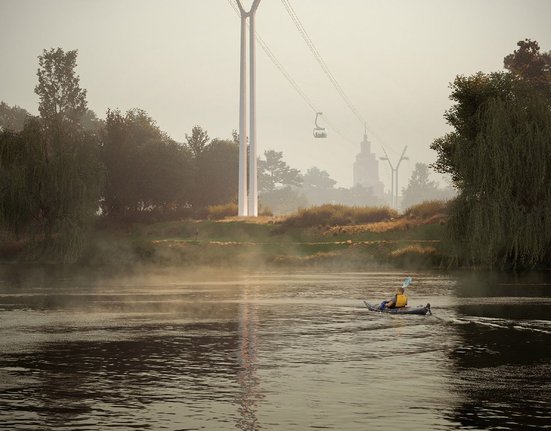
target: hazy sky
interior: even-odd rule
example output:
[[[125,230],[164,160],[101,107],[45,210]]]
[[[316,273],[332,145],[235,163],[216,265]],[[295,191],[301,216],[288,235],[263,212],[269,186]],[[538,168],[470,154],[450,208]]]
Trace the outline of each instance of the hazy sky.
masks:
[[[239,19],[227,0],[0,0],[0,100],[36,113],[38,100],[35,94],[37,58],[45,48],[79,49],[77,72],[83,88],[87,89],[89,107],[104,119],[107,108],[128,109],[138,107],[146,110],[171,137],[181,142],[196,123],[208,130],[210,137],[230,138],[232,129],[238,129],[239,71]],[[544,51],[551,50],[551,0],[290,0],[293,7],[325,61],[357,109],[367,121],[373,149],[381,157],[383,144],[395,163],[404,145],[408,145],[409,160],[400,173],[403,187],[416,161],[432,162],[436,157],[429,144],[448,130],[443,118],[444,111],[450,106],[448,85],[456,75],[502,70],[503,57],[516,49],[516,42],[525,38],[536,39]],[[364,128],[335,91],[303,41],[280,0],[262,0],[257,13],[257,31],[308,97],[348,139],[344,139],[330,129],[328,139],[313,139],[312,132],[315,114],[274,66],[258,45],[257,78],[257,118],[259,154],[268,149],[283,151],[285,160],[292,166],[304,171],[313,165],[325,170],[344,187],[352,186],[352,164],[359,150]],[[389,166],[380,162],[381,179],[388,187],[390,180]],[[244,0],[247,7],[253,2]]]

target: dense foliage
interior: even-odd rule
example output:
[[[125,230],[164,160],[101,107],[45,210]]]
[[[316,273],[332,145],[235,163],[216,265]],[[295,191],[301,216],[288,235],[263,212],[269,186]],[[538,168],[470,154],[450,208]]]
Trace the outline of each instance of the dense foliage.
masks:
[[[39,98],[39,117],[33,117],[21,108],[0,104],[0,226],[3,237],[19,241],[25,245],[26,256],[34,260],[72,262],[79,258],[92,224],[99,217],[118,220],[148,220],[167,219],[205,212],[208,205],[234,202],[237,188],[238,145],[235,140],[209,140],[208,133],[196,125],[185,143],[177,143],[159,129],[152,118],[143,110],[133,109],[123,114],[118,110],[108,110],[105,121],[87,108],[86,91],[80,87],[80,80],[76,72],[77,51],[64,51],[59,48],[44,51],[39,58],[38,81],[35,91]]]
[[[551,263],[551,120],[551,54],[540,53],[538,43],[527,40],[519,42],[519,49],[505,58],[505,65],[510,71],[488,74],[478,73],[470,77],[458,76],[452,86],[451,99],[456,103],[446,114],[447,122],[455,129],[449,134],[433,142],[432,148],[438,151],[437,170],[450,174],[460,194],[450,209],[450,232],[456,244],[458,257],[473,263],[506,268],[528,268]]]
[[[189,205],[191,191],[190,182],[192,177],[191,154],[188,149],[172,140],[156,126],[155,122],[142,110],[134,109],[123,115],[117,110],[108,112],[102,143],[102,158],[106,168],[107,180],[102,202],[102,209],[105,215],[117,218],[131,218],[140,215],[158,212],[164,213]]]
[[[3,181],[0,191],[0,220],[5,228],[19,238],[24,235],[30,238],[28,251],[33,258],[70,262],[78,257],[84,243],[94,215],[97,210],[103,181],[103,170],[99,160],[97,136],[81,127],[79,120],[86,110],[85,92],[79,88],[78,79],[74,72],[77,51],[64,52],[59,49],[44,52],[39,58],[39,83],[35,90],[39,97],[39,109],[42,115],[38,118],[28,118],[21,132],[2,131],[0,135],[0,175]]]
[[[24,126],[26,120],[32,116],[24,109],[20,107],[16,106],[11,107],[4,102],[0,102],[0,131],[5,130],[9,130],[18,132],[22,130]]]

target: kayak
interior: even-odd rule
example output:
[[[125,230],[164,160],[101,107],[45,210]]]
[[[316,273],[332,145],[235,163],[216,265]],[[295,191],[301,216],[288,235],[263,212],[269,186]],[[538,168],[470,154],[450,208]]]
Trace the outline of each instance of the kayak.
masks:
[[[370,311],[383,313],[396,314],[414,314],[421,315],[432,314],[431,312],[430,303],[428,303],[424,306],[413,307],[391,308],[386,308],[382,310],[379,307],[379,305],[374,305],[367,303],[365,300],[364,303],[368,309]]]

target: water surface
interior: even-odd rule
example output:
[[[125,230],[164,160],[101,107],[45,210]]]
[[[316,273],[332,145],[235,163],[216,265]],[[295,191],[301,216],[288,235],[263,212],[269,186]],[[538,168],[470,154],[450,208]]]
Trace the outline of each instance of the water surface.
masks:
[[[409,291],[411,305],[431,303],[434,316],[393,316],[367,312],[361,300],[376,302],[388,297],[406,274],[398,272],[343,273],[279,273],[184,275],[168,277],[100,278],[89,280],[74,276],[4,277],[0,284],[0,429],[143,430],[301,430],[313,429],[356,430],[551,429],[551,379],[550,375],[551,309],[550,286],[544,282],[524,283],[517,280],[477,282],[432,272],[413,273],[414,282]]]

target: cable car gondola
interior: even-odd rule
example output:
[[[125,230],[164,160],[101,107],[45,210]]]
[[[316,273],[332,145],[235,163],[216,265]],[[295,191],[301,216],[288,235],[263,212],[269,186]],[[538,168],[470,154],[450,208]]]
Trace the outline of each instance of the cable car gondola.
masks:
[[[320,115],[322,115],[322,112],[317,112],[316,114],[315,123],[315,127],[313,130],[313,134],[314,138],[327,138],[327,133],[325,128],[319,126],[317,122]]]

